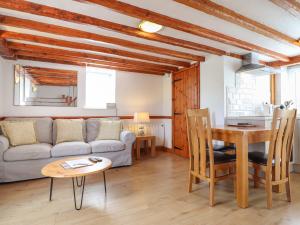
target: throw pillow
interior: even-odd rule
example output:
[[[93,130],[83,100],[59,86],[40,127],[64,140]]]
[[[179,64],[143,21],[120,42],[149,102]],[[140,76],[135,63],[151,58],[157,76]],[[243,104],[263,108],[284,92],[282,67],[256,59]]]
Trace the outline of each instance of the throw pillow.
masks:
[[[96,140],[118,140],[120,139],[121,125],[121,121],[100,121],[100,123],[99,132],[97,137]]]
[[[37,140],[35,128],[35,122],[33,121],[4,121],[6,122],[2,122],[2,126],[3,132],[7,137],[9,140],[11,146],[15,146],[33,144],[37,143]]]
[[[7,121],[0,121],[0,135],[2,135],[7,136],[4,129],[4,123]]]
[[[57,131],[57,135],[56,144],[64,142],[79,141],[84,141],[83,134],[83,119],[57,119],[56,121]]]

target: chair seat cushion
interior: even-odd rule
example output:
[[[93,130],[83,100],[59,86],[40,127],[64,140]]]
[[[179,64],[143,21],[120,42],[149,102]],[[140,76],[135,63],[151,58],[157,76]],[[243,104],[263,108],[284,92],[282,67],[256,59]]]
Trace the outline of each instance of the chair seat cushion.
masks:
[[[213,147],[214,151],[225,152],[231,150],[235,150],[235,147],[234,146],[230,146],[218,145],[214,145]]]
[[[263,152],[259,152],[255,151],[257,152],[249,152],[248,157],[250,162],[251,162],[263,165],[267,165],[268,155]]]
[[[214,162],[215,164],[219,164],[223,163],[232,162],[236,160],[236,156],[234,155],[230,155],[223,152],[218,151],[214,151]],[[209,154],[207,151],[207,162],[209,162]]]
[[[4,152],[4,160],[7,161],[15,161],[28,160],[51,158],[50,152],[52,145],[45,143],[37,143],[39,144],[23,145],[12,147],[10,148]]]
[[[90,144],[92,148],[92,152],[94,153],[98,153],[113,152],[125,150],[126,147],[124,143],[120,141],[116,140],[97,140],[99,141],[94,141],[90,142]]]
[[[84,142],[64,142],[56,145],[51,149],[51,153],[52,157],[59,157],[66,156],[81,155],[90,154],[91,152],[91,146],[88,144]]]

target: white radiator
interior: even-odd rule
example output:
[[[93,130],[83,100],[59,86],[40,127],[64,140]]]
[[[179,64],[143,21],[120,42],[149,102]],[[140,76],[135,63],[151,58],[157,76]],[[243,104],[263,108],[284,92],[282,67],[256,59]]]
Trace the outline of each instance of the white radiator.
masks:
[[[144,125],[145,133],[147,135],[152,135],[156,137],[156,146],[165,146],[165,124],[160,122],[152,122],[151,120],[151,123],[147,124]],[[136,135],[138,132],[138,124],[132,123],[134,122],[124,120],[123,126],[124,130],[129,130],[135,133]]]

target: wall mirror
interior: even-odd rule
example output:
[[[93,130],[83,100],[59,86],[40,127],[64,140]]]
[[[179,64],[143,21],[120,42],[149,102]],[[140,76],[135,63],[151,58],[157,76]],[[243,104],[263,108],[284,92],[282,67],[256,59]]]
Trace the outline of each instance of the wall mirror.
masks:
[[[77,71],[48,68],[34,67],[30,66],[14,65],[14,105],[21,106],[46,106],[69,107],[77,107]]]

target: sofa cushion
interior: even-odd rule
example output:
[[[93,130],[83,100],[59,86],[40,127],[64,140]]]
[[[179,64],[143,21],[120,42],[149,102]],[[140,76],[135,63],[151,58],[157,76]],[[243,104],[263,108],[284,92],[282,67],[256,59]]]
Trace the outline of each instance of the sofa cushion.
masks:
[[[90,144],[92,148],[92,152],[94,153],[98,153],[113,152],[125,150],[126,147],[125,144],[120,141],[116,140],[96,140],[98,141],[93,141],[88,144]]]
[[[84,141],[83,134],[83,126],[84,120],[82,119],[58,119],[54,122],[56,122],[57,130],[56,144],[66,142],[72,142],[77,141],[81,142]]]
[[[10,148],[4,152],[4,160],[7,161],[17,161],[26,160],[41,159],[50,158],[50,151],[52,146],[50,144],[44,143],[40,143],[36,144],[28,145],[23,145],[15,147]]]
[[[26,120],[35,121],[36,123],[36,134],[38,142],[43,143],[53,144],[52,135],[53,131],[52,130],[53,122],[52,118],[48,117],[37,118],[31,117],[33,118],[9,118],[11,117],[4,119],[6,120],[12,121]]]
[[[57,144],[57,121],[61,120],[60,119],[58,120],[54,120],[53,125],[53,141],[54,145]],[[85,120],[82,120],[82,129],[83,141],[87,140],[86,139],[86,125]],[[69,120],[70,121],[73,119]],[[77,120],[79,119],[74,119]]]
[[[55,145],[51,150],[51,156],[53,157],[70,156],[77,155],[81,155],[90,154],[91,152],[91,146],[88,144],[84,142],[65,142]]]
[[[118,121],[101,121],[100,123],[99,132],[97,137],[96,140],[120,140],[121,125],[121,121],[120,120]]]
[[[86,136],[87,142],[90,142],[95,140],[98,135],[99,131],[100,123],[102,121],[107,121],[118,120],[121,118],[117,117],[110,117],[108,118],[91,118],[86,120]]]
[[[23,145],[36,144],[37,140],[35,128],[35,121],[5,121],[5,123],[1,126],[4,127],[4,132],[7,136],[9,140],[11,146],[18,146]]]

